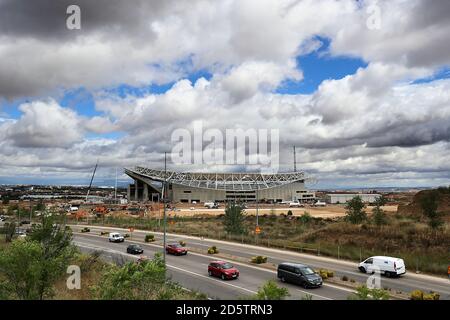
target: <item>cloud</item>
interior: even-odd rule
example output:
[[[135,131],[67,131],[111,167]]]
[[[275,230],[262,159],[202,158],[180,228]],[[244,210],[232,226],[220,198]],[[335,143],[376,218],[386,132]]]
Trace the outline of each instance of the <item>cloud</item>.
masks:
[[[12,140],[15,146],[25,148],[30,148],[67,147],[76,142],[82,140],[83,134],[77,115],[74,111],[60,107],[53,99],[46,101],[37,101],[20,105],[19,109],[24,113],[20,119],[11,124],[7,124],[6,131],[6,138]]]
[[[349,184],[371,181],[375,183],[426,183],[447,176],[450,135],[450,80],[446,79],[414,84],[413,80],[428,77],[450,63],[450,25],[448,0],[435,0],[431,6],[427,0],[402,1],[377,1],[381,11],[381,30],[370,30],[366,25],[370,1],[286,0],[212,1],[95,1],[82,0],[77,2],[82,11],[82,30],[70,31],[65,28],[65,8],[72,2],[0,0],[0,96],[11,100],[28,97],[31,102],[20,105],[21,116],[17,119],[0,120],[0,177],[13,173],[70,177],[90,169],[98,157],[105,168],[138,164],[152,166],[161,165],[161,154],[171,148],[170,135],[177,128],[192,128],[194,121],[203,120],[204,128],[233,128],[280,129],[282,170],[292,169],[291,146],[297,145],[299,165],[329,183],[344,181]],[[277,94],[276,89],[286,80],[302,81],[303,72],[296,62],[298,57],[318,50],[322,38],[329,39],[330,45],[327,57],[354,56],[367,61],[367,66],[341,79],[326,79],[313,94]],[[91,92],[95,100],[96,116],[81,115],[76,105],[65,109],[55,99],[64,91],[81,87]],[[110,88],[122,84],[139,87],[173,82],[172,87],[165,93],[119,96],[112,93]],[[211,77],[190,81],[189,76],[200,70],[207,71]],[[111,140],[103,135],[121,131],[120,137]],[[190,166],[173,169],[200,170],[205,168]]]

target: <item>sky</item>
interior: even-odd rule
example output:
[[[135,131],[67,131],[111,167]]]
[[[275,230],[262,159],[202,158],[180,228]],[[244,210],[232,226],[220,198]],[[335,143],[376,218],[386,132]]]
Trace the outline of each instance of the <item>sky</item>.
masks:
[[[279,129],[279,171],[291,171],[293,167],[292,145],[297,147],[297,169],[314,178],[312,188],[339,188],[392,186],[405,187],[450,185],[450,1],[444,0],[362,0],[250,0],[188,1],[100,0],[96,1],[0,0],[0,183],[67,184],[88,184],[95,162],[100,161],[94,184],[113,184],[117,167],[121,184],[128,181],[122,169],[138,165],[161,169],[165,151],[173,150],[172,133],[179,128],[192,129],[196,121],[203,121],[204,129]],[[179,164],[169,159],[169,169],[180,171],[256,171],[261,169],[252,165],[210,166],[206,164]],[[67,7],[76,3],[80,8],[81,29],[70,30],[66,27]]]

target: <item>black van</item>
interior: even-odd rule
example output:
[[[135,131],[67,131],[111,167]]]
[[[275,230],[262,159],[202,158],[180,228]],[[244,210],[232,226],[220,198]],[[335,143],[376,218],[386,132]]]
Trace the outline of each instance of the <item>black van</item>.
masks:
[[[303,264],[291,263],[286,263],[278,264],[277,275],[280,280],[284,282],[288,282],[298,284],[306,288],[317,287],[322,286],[323,281],[320,275],[316,273],[313,269]]]

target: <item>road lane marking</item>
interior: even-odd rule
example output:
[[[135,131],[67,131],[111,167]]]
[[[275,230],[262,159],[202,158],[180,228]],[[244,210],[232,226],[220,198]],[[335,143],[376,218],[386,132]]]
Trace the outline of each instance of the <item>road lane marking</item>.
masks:
[[[231,261],[236,265],[261,271],[264,271],[273,274],[277,274],[277,272],[276,271],[263,268],[251,265],[246,264],[241,262],[237,262],[231,259],[227,261]],[[325,286],[333,288],[337,290],[345,291],[354,293],[355,291],[350,290],[350,289],[338,287],[339,286],[333,286],[328,284]],[[193,255],[201,257],[210,259],[214,259],[214,258],[207,255],[206,255],[191,251],[188,255]],[[152,247],[159,248],[162,246],[152,243],[147,243],[143,244]],[[89,234],[79,234],[77,235],[85,236],[89,236],[98,238],[102,238],[101,236]],[[128,240],[126,241],[135,243],[143,245],[141,244],[143,243],[136,241],[132,240]],[[323,297],[322,296],[314,294],[312,294],[321,297]],[[327,299],[332,300],[331,298],[327,298]],[[312,293],[307,292],[310,294]]]
[[[225,286],[229,286],[254,294],[258,292],[242,287],[216,279],[212,278],[208,276],[204,275],[191,271],[171,265],[166,263],[167,267],[173,269],[177,270],[203,278],[213,281],[217,283]],[[108,252],[115,253],[121,255],[127,256],[133,258],[137,260],[138,258],[137,256],[126,253],[125,253],[108,248],[95,246],[75,241],[73,242],[80,247],[84,247],[89,249],[106,251]]]
[[[167,264],[167,266],[171,267],[171,268],[183,271],[197,276],[200,277],[215,281],[218,283],[234,287],[251,293],[254,294],[258,293],[257,292],[246,288],[242,287],[229,283],[227,283],[222,280],[215,279],[205,275],[200,274],[187,270]]]

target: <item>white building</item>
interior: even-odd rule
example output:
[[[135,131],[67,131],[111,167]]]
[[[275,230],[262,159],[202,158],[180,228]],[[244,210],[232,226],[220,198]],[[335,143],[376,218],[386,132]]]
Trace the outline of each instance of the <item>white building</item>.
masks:
[[[361,197],[363,202],[368,203],[373,203],[375,202],[377,198],[381,197],[381,195],[379,194],[360,194],[354,193],[356,194],[327,194],[325,199],[327,203],[334,204],[343,204],[357,196]]]

